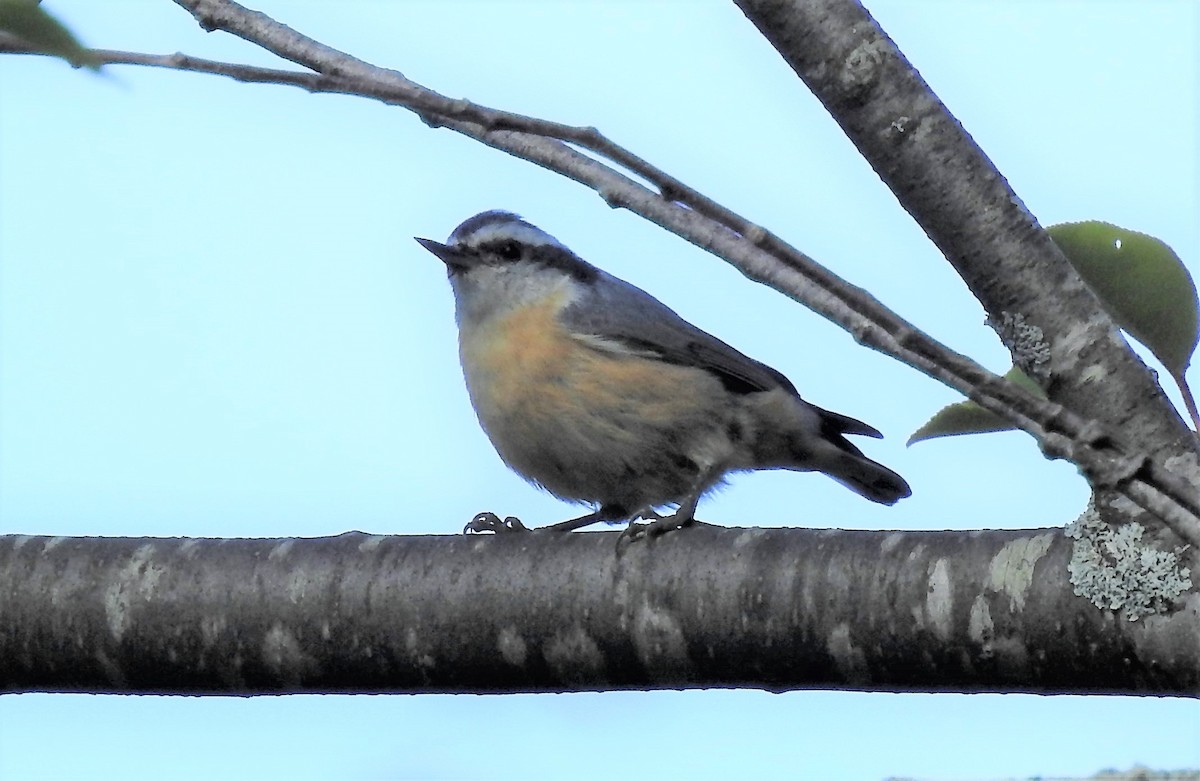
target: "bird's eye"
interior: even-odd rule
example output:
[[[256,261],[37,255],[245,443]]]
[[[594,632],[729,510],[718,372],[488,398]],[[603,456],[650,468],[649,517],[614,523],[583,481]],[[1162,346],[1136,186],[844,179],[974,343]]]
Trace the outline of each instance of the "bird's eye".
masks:
[[[503,259],[509,261],[514,261],[520,258],[522,253],[520,243],[510,240],[500,243],[496,248],[496,253]]]

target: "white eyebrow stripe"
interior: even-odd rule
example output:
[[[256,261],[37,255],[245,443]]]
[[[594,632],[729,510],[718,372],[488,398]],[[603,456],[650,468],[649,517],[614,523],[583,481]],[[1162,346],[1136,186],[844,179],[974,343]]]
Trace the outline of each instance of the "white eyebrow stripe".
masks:
[[[455,237],[457,243],[461,243],[470,246],[478,246],[497,240],[510,239],[531,246],[551,246],[568,249],[553,237],[537,228],[524,222],[510,221],[488,223],[466,235]]]

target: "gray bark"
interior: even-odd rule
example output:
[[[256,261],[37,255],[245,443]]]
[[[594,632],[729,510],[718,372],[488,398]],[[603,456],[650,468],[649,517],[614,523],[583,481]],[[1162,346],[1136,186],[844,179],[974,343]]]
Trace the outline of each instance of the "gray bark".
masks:
[[[704,526],[619,545],[617,533],[515,533],[496,536],[408,537],[350,533],[323,539],[218,540],[200,539],[0,537],[0,691],[242,694],[300,692],[498,692],[727,687],[917,691],[1162,694],[1195,695],[1200,691],[1200,598],[1191,592],[1174,612],[1132,622],[1075,596],[1065,576],[1072,545],[1060,529],[972,532],[873,532],[795,529],[731,529]]]
[[[1118,335],[1110,318],[999,172],[862,6],[851,0],[736,0],[738,5],[824,105],[864,157],[939,248],[985,307],[1000,331],[1000,312],[1022,313],[1027,322],[1041,328],[1052,352],[1049,369],[1028,368],[1030,376],[1046,379],[1051,391],[1071,399],[1072,408],[1090,417],[1119,423],[1124,438],[1152,452],[1182,445],[1195,451],[1195,439],[1142,363]],[[1080,374],[1076,367],[1093,363],[1106,367],[1105,393],[1095,393],[1095,377]],[[1112,407],[1117,390],[1123,391],[1120,410]],[[1029,356],[1014,354],[1018,366]],[[1012,339],[1000,332],[1012,349]]]
[[[100,691],[240,694],[306,691],[553,691],[585,689],[730,686],[922,691],[1000,691],[1198,694],[1200,606],[1193,590],[1165,612],[1132,620],[1075,596],[1066,578],[1073,545],[1059,531],[903,533],[700,528],[618,548],[612,535],[397,538],[352,534],[326,540],[209,540],[0,538],[0,691]],[[659,188],[652,192],[555,139],[577,142],[570,129],[519,118],[448,99],[320,45],[260,15],[218,0],[177,0],[213,29],[226,29],[318,72],[284,73],[185,58],[124,57],[128,60],[382,98],[414,109],[427,119],[595,186],[610,204],[626,206],[735,262],[747,275],[769,281],[848,328],[856,337],[956,387],[1036,436],[1046,453],[1075,461],[1092,481],[1155,512],[1194,547],[1200,539],[1197,443],[1006,183],[859,5],[853,2],[740,0],[741,7],[813,90],[998,321],[1015,314],[1042,335],[1021,344],[1001,328],[1016,360],[1044,381],[1054,405],[1026,396],[928,339],[859,291],[816,268],[770,235],[661,174],[633,167]],[[1147,518],[1169,550],[1176,540]],[[1103,582],[1091,598],[1112,597]]]
[[[1166,519],[1179,537],[1195,545],[1200,538],[1200,490],[1200,442],[1168,400],[1153,375],[1127,345],[1110,318],[996,168],[863,7],[854,0],[734,0],[827,109],[859,151],[942,252],[984,307],[1016,364],[1043,386],[1050,398],[1090,422],[1089,431],[1058,430],[1065,436],[1047,436],[1041,444],[1048,454],[1074,460],[1096,488],[1128,485],[1130,478],[1153,480],[1188,510]],[[1080,451],[1089,438],[1092,445],[1109,451],[1108,458],[1084,459]]]

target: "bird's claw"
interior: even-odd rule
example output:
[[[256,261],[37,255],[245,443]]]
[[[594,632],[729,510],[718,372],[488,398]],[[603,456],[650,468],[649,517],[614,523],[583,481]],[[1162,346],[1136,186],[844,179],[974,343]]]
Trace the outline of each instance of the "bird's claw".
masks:
[[[490,532],[497,534],[515,532],[526,532],[530,530],[515,516],[509,516],[503,519],[491,512],[482,512],[473,517],[469,523],[464,526],[463,534],[476,534]]]
[[[682,528],[695,523],[694,518],[690,517],[680,517],[679,513],[668,516],[663,516],[651,511],[640,513],[638,518],[649,519],[649,523],[637,523],[632,519],[618,538],[618,547],[631,543],[643,537],[651,539]]]

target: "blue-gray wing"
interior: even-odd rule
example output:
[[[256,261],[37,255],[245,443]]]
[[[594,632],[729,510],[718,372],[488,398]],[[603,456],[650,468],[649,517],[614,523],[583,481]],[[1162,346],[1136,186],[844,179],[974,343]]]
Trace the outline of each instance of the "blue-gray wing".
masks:
[[[669,363],[699,368],[714,374],[729,391],[747,393],[782,388],[795,395],[795,388],[786,377],[774,369],[745,355],[736,349],[688,322],[648,293],[624,281],[602,272],[603,278],[590,286],[584,297],[568,306],[562,313],[563,320],[573,332],[595,337],[599,342],[609,342],[634,352],[650,353]]]
[[[743,354],[735,348],[686,321],[651,295],[631,284],[598,270],[602,278],[591,285],[584,296],[564,309],[561,317],[572,331],[595,339],[598,345],[613,345],[630,352],[652,354],[667,362],[701,369],[714,374],[731,393],[753,393],[781,388],[800,399],[794,385],[780,372]],[[810,405],[820,414],[830,435],[847,433],[881,437],[876,429],[856,419]]]

